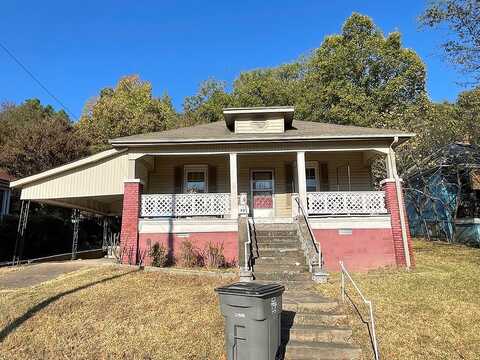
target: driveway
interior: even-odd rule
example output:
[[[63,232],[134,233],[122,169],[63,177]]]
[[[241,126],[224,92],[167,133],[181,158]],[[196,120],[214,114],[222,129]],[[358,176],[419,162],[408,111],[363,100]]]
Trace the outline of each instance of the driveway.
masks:
[[[92,260],[76,260],[78,261],[54,262],[26,265],[14,269],[8,268],[0,269],[0,289],[14,289],[34,286],[46,281],[52,280],[62,275],[85,268],[99,265],[102,261]]]

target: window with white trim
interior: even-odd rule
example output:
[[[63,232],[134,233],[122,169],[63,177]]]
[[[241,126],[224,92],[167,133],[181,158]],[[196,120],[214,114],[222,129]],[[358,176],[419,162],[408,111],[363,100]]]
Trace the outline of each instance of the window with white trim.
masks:
[[[306,191],[309,192],[314,192],[319,191],[318,181],[319,179],[318,163],[314,161],[310,162],[306,162]]]
[[[184,193],[208,193],[208,165],[186,165],[184,168]]]

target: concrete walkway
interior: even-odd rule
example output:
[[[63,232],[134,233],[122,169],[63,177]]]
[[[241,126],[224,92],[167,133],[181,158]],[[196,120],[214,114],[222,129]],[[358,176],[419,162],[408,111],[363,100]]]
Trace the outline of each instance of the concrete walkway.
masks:
[[[99,265],[103,262],[100,258],[99,260],[83,260],[59,262],[51,262],[27,265],[12,269],[0,269],[0,289],[14,289],[34,286],[46,281],[52,280],[62,275],[85,268]]]

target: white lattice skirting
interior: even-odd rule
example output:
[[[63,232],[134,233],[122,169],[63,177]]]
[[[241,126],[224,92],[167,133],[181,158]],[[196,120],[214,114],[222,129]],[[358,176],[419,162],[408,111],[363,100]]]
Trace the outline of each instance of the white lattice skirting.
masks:
[[[344,214],[386,214],[387,210],[385,206],[385,193],[381,191],[360,191],[356,192],[309,192],[307,195],[308,209],[308,213],[313,215]]]
[[[203,194],[162,194],[142,195],[141,208],[141,217],[173,217],[196,216],[224,216],[230,212],[230,193],[205,193]]]

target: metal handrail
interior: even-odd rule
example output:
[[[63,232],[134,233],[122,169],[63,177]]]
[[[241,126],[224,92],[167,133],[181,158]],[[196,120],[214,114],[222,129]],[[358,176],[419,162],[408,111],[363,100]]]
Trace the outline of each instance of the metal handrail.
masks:
[[[246,271],[250,270],[250,258],[249,254],[250,252],[249,250],[252,242],[251,239],[251,234],[250,227],[251,221],[250,217],[247,216],[247,220],[246,224],[247,230],[247,243],[246,241],[244,245],[245,257],[245,269]]]
[[[345,302],[346,291],[345,290],[345,278],[348,278],[359,295],[363,301],[369,308],[369,314],[371,329],[373,348],[374,352],[375,360],[379,360],[380,358],[376,336],[375,327],[375,323],[373,313],[373,306],[371,301],[366,299],[361,291],[346,269],[343,261],[340,261],[341,275],[341,288],[342,302]]]
[[[250,260],[250,248],[252,243],[251,234],[251,230],[250,225],[251,227],[252,220],[249,215],[249,209],[247,197],[247,193],[242,193],[238,196],[239,208],[239,213],[240,217],[246,217],[246,222],[247,240],[244,244],[244,271],[251,271]]]
[[[304,218],[307,226],[307,228],[310,234],[313,245],[317,252],[318,258],[318,264],[320,268],[323,268],[323,258],[321,248],[321,244],[317,241],[314,233],[308,218],[308,215],[303,206],[298,196],[298,194],[295,198],[295,199]]]

